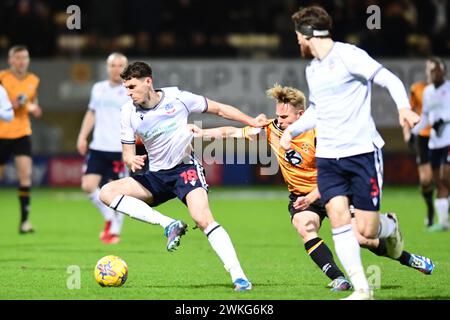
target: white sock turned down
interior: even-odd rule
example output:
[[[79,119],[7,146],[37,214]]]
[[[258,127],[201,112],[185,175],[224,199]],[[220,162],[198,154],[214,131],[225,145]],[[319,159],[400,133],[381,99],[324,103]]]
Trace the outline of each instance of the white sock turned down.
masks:
[[[110,205],[111,208],[119,212],[127,215],[133,218],[147,223],[160,225],[164,228],[170,224],[171,222],[176,221],[172,218],[164,215],[160,213],[141,200],[133,197],[122,195],[117,195],[113,200]]]
[[[392,235],[395,230],[396,227],[396,223],[394,219],[389,218],[387,214],[380,214],[379,217],[380,217],[380,221],[378,233],[377,238],[387,238],[391,235]]]
[[[208,240],[213,249],[219,257],[224,265],[225,269],[229,272],[233,282],[238,278],[242,278],[248,280],[243,271],[240,265],[238,258],[231,240],[226,230],[221,227],[217,222],[213,222],[203,231],[208,238]]]
[[[364,273],[360,255],[360,247],[352,229],[351,224],[340,227],[332,229],[333,239],[335,246],[335,250],[338,257],[345,270],[349,277],[352,284],[356,291],[358,290],[369,291],[369,285]]]

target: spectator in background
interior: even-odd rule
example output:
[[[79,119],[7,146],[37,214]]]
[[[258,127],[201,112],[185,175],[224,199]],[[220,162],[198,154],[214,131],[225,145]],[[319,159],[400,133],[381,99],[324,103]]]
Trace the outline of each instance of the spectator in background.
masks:
[[[384,49],[381,53],[387,56],[399,56],[404,55],[407,51],[407,35],[412,32],[412,28],[405,16],[406,5],[402,2],[393,1],[387,5],[383,13],[381,30],[384,41]]]
[[[140,0],[128,0],[125,9],[126,14],[125,18],[124,29],[126,33],[135,35],[135,44],[128,53],[137,56],[150,55],[148,54],[154,55],[157,50],[157,39],[160,32],[163,13],[161,0],[144,1]],[[161,14],[152,15],[152,19],[148,19],[148,12],[157,12]]]

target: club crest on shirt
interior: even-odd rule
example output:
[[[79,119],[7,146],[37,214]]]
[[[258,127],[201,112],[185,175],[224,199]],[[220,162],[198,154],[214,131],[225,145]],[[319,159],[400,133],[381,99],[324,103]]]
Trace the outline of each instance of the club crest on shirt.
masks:
[[[165,109],[166,114],[170,115],[171,114],[175,113],[176,109],[174,105],[172,103],[168,103],[170,104],[165,105],[164,109]]]
[[[301,148],[305,153],[308,153],[309,149],[309,144],[305,143],[302,143]]]

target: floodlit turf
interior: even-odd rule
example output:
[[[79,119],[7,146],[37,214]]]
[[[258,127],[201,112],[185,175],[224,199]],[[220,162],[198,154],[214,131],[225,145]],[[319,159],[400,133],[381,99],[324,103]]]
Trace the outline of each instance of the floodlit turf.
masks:
[[[185,221],[190,225],[187,235],[183,237],[180,249],[173,253],[166,252],[162,227],[149,225],[126,218],[121,243],[116,245],[103,245],[97,237],[103,225],[101,216],[79,190],[69,189],[33,189],[31,220],[38,232],[31,235],[18,235],[18,201],[14,189],[0,189],[1,218],[0,231],[0,264],[1,268],[0,299],[201,299],[216,300],[261,299],[289,300],[306,299],[336,299],[344,297],[349,293],[333,293],[324,287],[329,281],[307,256],[300,238],[290,226],[285,189],[260,187],[255,189],[229,188],[212,188],[210,193],[211,207],[216,218],[229,232],[243,267],[254,286],[254,291],[239,293],[233,292],[230,279],[202,232],[192,229],[192,222],[185,207],[176,199],[157,208],[162,212]],[[424,227],[424,205],[417,188],[385,188],[383,209],[397,211],[408,251],[428,256],[434,260],[436,267],[434,274],[429,277],[386,258],[380,258],[367,251],[362,252],[363,261],[372,282],[376,284],[379,269],[382,289],[375,290],[376,299],[450,299],[450,233],[427,233]],[[119,288],[102,288],[94,280],[93,272],[95,264],[102,257],[111,254],[121,256],[129,265],[129,277],[126,284]],[[329,224],[326,220],[321,231],[321,235],[332,248]],[[77,284],[73,277],[78,267],[81,272],[80,289],[69,289],[70,285]]]

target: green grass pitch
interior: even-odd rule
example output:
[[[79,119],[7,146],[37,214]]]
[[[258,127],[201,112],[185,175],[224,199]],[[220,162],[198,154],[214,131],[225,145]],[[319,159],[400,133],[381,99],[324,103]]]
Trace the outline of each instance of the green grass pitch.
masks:
[[[183,237],[179,250],[173,253],[166,252],[162,228],[126,218],[120,243],[116,245],[104,245],[97,239],[103,225],[101,216],[82,193],[75,189],[33,189],[31,220],[38,232],[31,235],[18,235],[18,201],[14,189],[0,189],[0,264],[1,268],[0,299],[145,299],[186,300],[273,300],[338,299],[344,297],[349,293],[333,293],[324,287],[329,281],[307,256],[300,239],[290,224],[287,208],[287,192],[282,188],[213,188],[210,192],[210,205],[217,221],[225,227],[232,239],[243,267],[254,286],[254,291],[239,293],[233,292],[230,278],[201,231],[192,229],[192,222],[185,207],[177,200],[173,200],[157,208],[162,212],[185,221],[190,225],[187,235]],[[406,250],[432,258],[437,266],[433,275],[427,276],[386,258],[380,258],[365,250],[362,251],[363,262],[369,276],[377,276],[376,270],[380,271],[381,288],[374,291],[376,299],[450,299],[450,233],[428,233],[424,227],[425,206],[417,188],[390,188],[384,189],[383,209],[397,212],[404,237]],[[129,265],[129,276],[125,286],[118,288],[102,288],[94,280],[93,271],[96,263],[101,257],[112,254],[122,257]],[[72,274],[70,265],[81,270],[80,289],[69,289],[67,284]],[[322,226],[321,235],[329,246],[333,249],[328,220]]]

